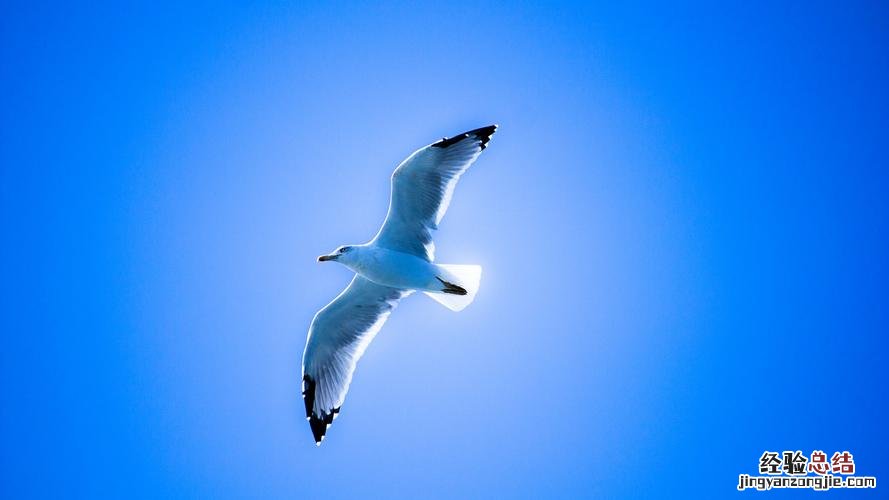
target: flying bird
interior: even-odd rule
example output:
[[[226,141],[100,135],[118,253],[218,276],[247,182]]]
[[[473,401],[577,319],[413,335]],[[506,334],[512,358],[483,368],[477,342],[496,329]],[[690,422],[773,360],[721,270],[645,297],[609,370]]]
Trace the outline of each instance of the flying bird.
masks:
[[[306,413],[316,444],[320,444],[343,403],[358,360],[401,299],[419,290],[453,311],[460,311],[472,302],[478,290],[482,270],[480,266],[435,264],[432,236],[448,207],[458,180],[486,147],[498,125],[491,125],[439,140],[414,152],[395,169],[391,177],[390,203],[386,219],[375,237],[366,244],[340,246],[333,253],[318,257],[319,262],[334,261],[344,265],[356,273],[349,285],[335,298],[315,315],[309,329],[302,365],[302,391]]]

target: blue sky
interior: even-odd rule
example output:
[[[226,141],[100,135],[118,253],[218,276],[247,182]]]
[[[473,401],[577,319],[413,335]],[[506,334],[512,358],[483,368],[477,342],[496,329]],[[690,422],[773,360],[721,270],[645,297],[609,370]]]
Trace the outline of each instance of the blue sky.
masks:
[[[889,480],[886,373],[889,256],[889,31],[886,7],[877,2],[588,5],[517,3],[253,5],[171,4],[125,6],[6,4],[0,17],[0,217],[2,221],[1,496],[290,498],[419,497],[574,497],[730,496],[741,473],[755,474],[763,450],[852,451],[860,474]],[[403,302],[361,361],[343,412],[321,448],[314,447],[299,396],[299,364],[309,320],[351,279],[346,268],[315,263],[315,255],[372,237],[386,213],[390,170],[412,150],[441,137],[491,123],[502,126],[486,151],[463,179],[437,237],[438,262],[483,265],[482,289],[473,305],[457,315],[419,294]]]

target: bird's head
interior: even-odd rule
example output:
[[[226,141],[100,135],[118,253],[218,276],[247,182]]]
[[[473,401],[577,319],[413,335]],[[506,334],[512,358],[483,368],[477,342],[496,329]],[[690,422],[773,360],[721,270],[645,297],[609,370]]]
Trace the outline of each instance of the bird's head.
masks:
[[[346,256],[354,249],[354,246],[346,245],[337,248],[333,253],[326,255],[322,255],[317,258],[318,262],[331,261],[337,261],[344,258]]]

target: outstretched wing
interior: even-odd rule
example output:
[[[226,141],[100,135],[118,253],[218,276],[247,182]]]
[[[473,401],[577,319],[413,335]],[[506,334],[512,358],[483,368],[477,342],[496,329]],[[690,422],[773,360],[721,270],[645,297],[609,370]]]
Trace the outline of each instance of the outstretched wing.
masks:
[[[316,314],[310,327],[303,359],[303,394],[307,416],[316,444],[320,443],[344,400],[358,360],[400,300],[412,292],[378,285],[357,274],[344,291]]]
[[[414,152],[396,168],[392,176],[390,205],[386,219],[372,243],[382,247],[415,255],[433,261],[434,249],[431,232],[436,229],[448,207],[455,187],[460,177],[481,153],[496,130],[497,125],[491,125],[441,140]]]

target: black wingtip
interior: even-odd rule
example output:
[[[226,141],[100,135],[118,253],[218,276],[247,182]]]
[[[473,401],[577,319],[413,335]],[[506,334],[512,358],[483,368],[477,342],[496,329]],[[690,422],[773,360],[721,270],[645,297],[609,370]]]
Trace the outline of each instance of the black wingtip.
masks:
[[[316,445],[319,446],[323,440],[329,427],[332,423],[334,419],[339,412],[339,408],[334,408],[329,415],[323,412],[322,412],[320,417],[313,412],[309,417],[310,426]]]
[[[314,380],[307,374],[304,374],[303,379],[303,386],[302,395],[303,395],[306,413],[306,417],[308,418],[312,415],[314,406],[315,396],[315,389],[316,385]]]
[[[334,419],[339,412],[341,408],[333,408],[329,414],[322,411],[320,416],[314,412],[315,393],[316,383],[308,374],[304,374],[303,379],[303,394],[306,412],[306,416],[309,421],[310,426],[316,445],[320,446],[328,428],[332,423]]]
[[[481,140],[481,149],[484,150],[491,138],[498,128],[498,124],[493,124],[470,132],[467,134],[478,136]]]
[[[462,140],[469,137],[477,137],[481,142],[480,148],[484,150],[492,135],[496,132],[498,125],[495,124],[476,129],[448,138],[444,138],[432,145],[432,147],[441,148],[446,148],[461,141]]]

